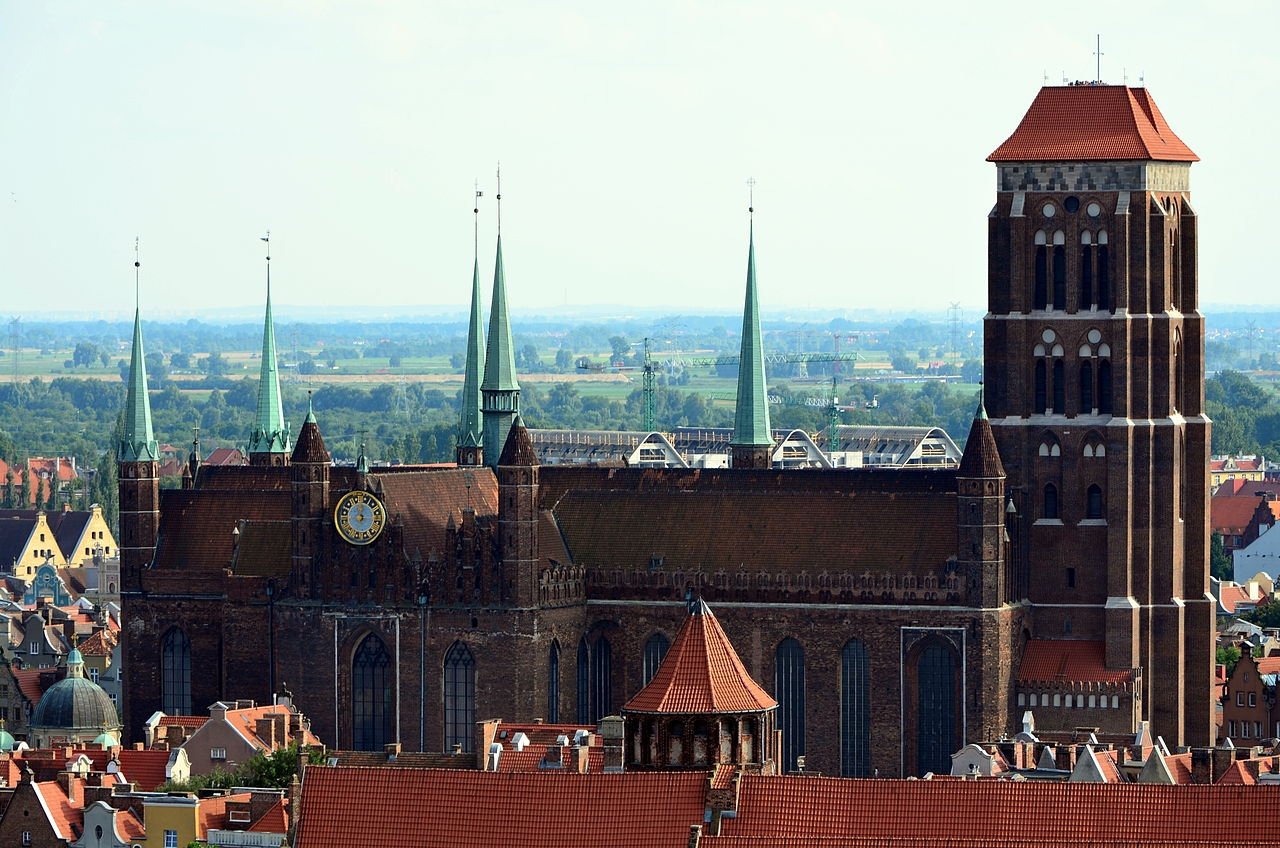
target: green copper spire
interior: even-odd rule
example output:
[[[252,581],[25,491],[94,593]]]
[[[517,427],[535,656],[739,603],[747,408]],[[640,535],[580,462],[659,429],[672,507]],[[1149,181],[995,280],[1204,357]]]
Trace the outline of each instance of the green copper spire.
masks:
[[[118,451],[118,460],[122,462],[139,462],[158,461],[158,443],[154,436],[149,400],[139,305],[136,305],[130,369],[126,400],[123,432]],[[135,289],[138,289],[140,263],[135,245]]]
[[[308,404],[307,413],[304,420],[304,424],[317,424],[316,416],[314,416],[312,396],[310,391],[308,391]]]
[[[287,457],[290,450],[290,440],[288,426],[284,419],[278,371],[270,291],[270,273],[269,234],[262,239],[268,244],[267,267],[267,294],[260,376],[255,423],[249,440],[249,451],[251,459],[255,454],[260,455]]]
[[[484,369],[484,378],[481,386],[483,425],[483,444],[486,448],[484,459],[487,466],[496,467],[513,422],[519,413],[520,388],[516,376],[514,350],[507,307],[500,227],[500,208],[501,196],[500,183],[496,197],[498,204],[498,236],[490,319]]]
[[[754,253],[753,222],[749,238],[749,253],[737,393],[734,431],[731,445],[745,447],[769,447],[773,443],[769,414],[762,337],[759,315]]]
[[[459,428],[457,439],[459,464],[472,465],[477,464],[475,450],[482,445],[483,433],[481,391],[481,376],[485,369],[485,357],[483,329],[481,315],[481,298],[478,259],[478,204],[473,211],[476,216],[476,240],[470,313]],[[481,193],[477,190],[477,199]]]

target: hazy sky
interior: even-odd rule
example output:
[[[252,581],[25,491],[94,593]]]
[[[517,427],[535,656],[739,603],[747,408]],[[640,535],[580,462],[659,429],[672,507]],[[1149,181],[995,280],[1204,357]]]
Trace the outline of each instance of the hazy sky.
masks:
[[[1201,218],[1201,294],[1205,303],[1280,303],[1267,221],[1276,201],[1280,7],[1268,2],[1081,3],[1069,8],[1026,4],[797,2],[647,3],[187,1],[0,2],[0,316],[61,310],[116,315],[132,309],[132,243],[142,236],[144,306],[155,314],[260,304],[263,292],[261,233],[271,228],[277,305],[463,305],[470,293],[473,179],[481,182],[481,272],[487,288],[493,261],[495,162],[502,161],[504,250],[512,308],[548,312],[585,305],[658,305],[699,312],[741,309],[746,252],[747,177],[756,178],[756,253],[765,312],[805,306],[855,318],[863,308],[944,308],[955,300],[976,317],[985,302],[986,214],[994,201],[994,167],[983,160],[1013,130],[1044,79],[1094,77],[1094,32],[1102,31],[1104,81],[1137,84],[1141,74],[1176,132],[1203,158],[1192,172],[1193,199]]]

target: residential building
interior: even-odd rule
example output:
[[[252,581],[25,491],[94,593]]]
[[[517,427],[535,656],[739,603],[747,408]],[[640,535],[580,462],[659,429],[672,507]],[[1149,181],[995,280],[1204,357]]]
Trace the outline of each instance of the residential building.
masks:
[[[1263,457],[1255,455],[1243,455],[1241,456],[1224,456],[1211,458],[1209,465],[1209,484],[1211,488],[1215,488],[1230,480],[1235,480],[1253,482],[1262,482],[1265,478],[1266,463]]]
[[[182,746],[188,757],[194,774],[205,775],[216,769],[232,771],[258,753],[270,754],[295,742],[300,745],[320,745],[319,740],[311,734],[309,720],[295,709],[287,696],[278,696],[274,704],[259,707],[252,701],[217,702],[210,707],[209,719],[193,730]]]

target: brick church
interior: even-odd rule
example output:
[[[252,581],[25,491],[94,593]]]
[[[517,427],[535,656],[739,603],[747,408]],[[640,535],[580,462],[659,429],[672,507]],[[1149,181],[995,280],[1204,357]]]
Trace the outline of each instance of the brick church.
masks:
[[[1027,709],[1041,727],[1129,730],[1145,719],[1170,746],[1212,742],[1213,604],[1206,596],[1208,420],[1203,411],[1203,318],[1198,311],[1196,217],[1188,198],[1192,152],[1171,130],[1145,88],[1082,85],[1043,88],[1012,135],[988,158],[997,168],[997,193],[989,218],[989,310],[985,322],[985,401],[978,404],[962,463],[954,470],[783,470],[769,467],[771,443],[752,244],[749,252],[738,402],[730,470],[540,466],[522,421],[499,237],[487,337],[483,333],[476,263],[456,467],[335,466],[311,409],[296,436],[283,419],[269,294],[258,405],[247,467],[202,466],[194,445],[182,489],[160,491],[138,317],[119,462],[127,685],[123,718],[132,739],[153,712],[200,713],[220,698],[267,698],[287,685],[319,737],[340,748],[471,749],[476,720],[492,717],[592,725],[645,689],[695,601],[707,599],[747,671],[777,702],[780,768],[857,776],[950,772],[950,755],[965,744],[1016,732]]]

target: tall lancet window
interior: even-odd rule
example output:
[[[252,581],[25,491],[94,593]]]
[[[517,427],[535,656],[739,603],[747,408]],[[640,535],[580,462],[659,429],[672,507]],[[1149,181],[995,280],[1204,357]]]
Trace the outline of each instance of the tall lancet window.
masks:
[[[352,661],[352,691],[353,749],[358,750],[380,751],[385,744],[394,741],[394,693],[392,682],[391,658],[383,641],[377,635],[370,633],[359,644]]]
[[[450,752],[460,744],[462,752],[469,753],[474,751],[475,699],[475,664],[473,656],[467,645],[455,641],[446,654],[444,662],[444,695],[445,751]]]
[[[162,708],[165,713],[171,715],[190,715],[192,710],[191,683],[191,642],[182,629],[176,627],[170,629],[163,638],[161,654],[162,660],[161,678],[162,696]]]
[[[805,666],[804,649],[795,638],[786,638],[777,646],[775,658],[775,692],[778,702],[778,727],[783,731],[782,748],[782,766],[784,773],[794,771],[797,765],[797,758],[805,752]]]
[[[850,639],[843,647],[841,657],[840,694],[841,698],[841,775],[847,777],[867,777],[871,775],[870,762],[869,680],[867,651],[864,643],[857,639]]]

